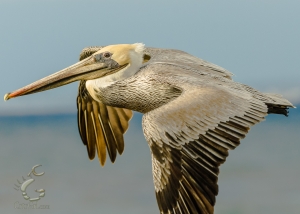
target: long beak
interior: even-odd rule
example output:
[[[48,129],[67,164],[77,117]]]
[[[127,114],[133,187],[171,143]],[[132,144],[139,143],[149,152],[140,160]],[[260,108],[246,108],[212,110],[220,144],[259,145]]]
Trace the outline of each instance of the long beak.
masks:
[[[107,66],[103,63],[99,63],[95,62],[94,58],[95,57],[91,56],[73,65],[55,73],[30,84],[15,91],[14,92],[5,94],[4,100],[7,100],[16,97],[25,95],[39,92],[55,88],[75,81],[87,79],[92,79],[99,78],[108,74],[112,72],[112,70],[107,68]]]

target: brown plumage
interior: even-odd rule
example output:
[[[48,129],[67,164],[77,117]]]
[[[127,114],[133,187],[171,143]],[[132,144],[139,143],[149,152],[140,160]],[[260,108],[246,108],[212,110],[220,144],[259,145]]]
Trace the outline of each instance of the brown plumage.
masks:
[[[123,135],[127,130],[129,125],[129,121],[132,117],[132,111],[126,109],[118,108],[107,106],[100,102],[96,102],[89,94],[85,87],[85,81],[81,81],[79,87],[77,99],[77,106],[78,112],[77,116],[78,120],[78,127],[82,141],[87,148],[88,155],[91,160],[95,158],[95,152],[97,149],[98,158],[101,165],[104,166],[106,159],[106,149],[108,153],[111,161],[114,162],[116,158],[117,153],[122,154],[124,150],[124,142]]]
[[[288,115],[288,108],[293,107],[291,103],[279,95],[262,93],[246,85],[234,82],[231,78],[232,74],[223,68],[188,54],[182,51],[153,48],[145,48],[142,44],[118,45],[102,47],[93,47],[84,49],[80,55],[80,62],[63,70],[9,94],[5,95],[6,99],[52,88],[75,81],[80,80],[77,102],[78,114],[78,126],[82,142],[86,145],[89,158],[93,159],[97,150],[100,165],[104,165],[107,153],[113,163],[118,153],[122,154],[124,147],[124,141],[123,136],[127,129],[134,110],[143,113],[143,131],[151,152],[154,186],[160,213],[177,213],[181,214],[192,213],[212,214],[218,192],[218,182],[219,166],[225,162],[228,155],[228,150],[236,148],[249,131],[250,127],[264,120],[267,114],[272,113]]]

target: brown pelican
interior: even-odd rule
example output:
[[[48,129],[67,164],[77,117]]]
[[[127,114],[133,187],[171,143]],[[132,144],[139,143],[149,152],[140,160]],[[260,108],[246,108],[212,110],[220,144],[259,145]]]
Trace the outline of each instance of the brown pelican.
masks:
[[[82,141],[86,145],[89,158],[94,159],[96,151],[100,162],[104,166],[107,152],[111,161],[115,161],[117,153],[121,154],[124,149],[123,135],[127,129],[133,111],[144,113],[142,124],[144,134],[151,151],[154,186],[160,213],[199,213],[212,214],[214,210],[215,198],[218,193],[218,187],[217,183],[220,165],[225,162],[229,149],[233,149],[238,146],[251,127],[263,120],[268,113],[274,113],[287,115],[289,107],[294,107],[291,103],[279,95],[262,93],[246,85],[232,81],[232,73],[220,67],[179,50],[175,50],[152,48],[145,48],[142,43],[114,45],[103,47],[93,47],[84,49],[80,55],[80,62],[4,96],[5,101],[15,97],[47,90],[80,80],[77,102],[78,114],[78,126]]]

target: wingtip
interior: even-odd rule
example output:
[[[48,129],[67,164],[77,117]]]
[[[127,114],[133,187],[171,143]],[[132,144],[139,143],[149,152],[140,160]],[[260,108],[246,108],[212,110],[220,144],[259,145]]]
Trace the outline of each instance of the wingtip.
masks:
[[[101,160],[99,159],[100,166],[103,168],[105,165],[106,160]]]

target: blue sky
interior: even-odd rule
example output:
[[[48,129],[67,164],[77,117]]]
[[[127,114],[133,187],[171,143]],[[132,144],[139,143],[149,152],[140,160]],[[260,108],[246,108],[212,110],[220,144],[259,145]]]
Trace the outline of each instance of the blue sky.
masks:
[[[209,1],[116,1],[30,1],[0,1],[0,19],[1,35],[0,50],[1,68],[0,91],[3,95],[68,66],[76,62],[81,49],[88,46],[142,42],[147,46],[180,49],[225,68],[235,74],[234,80],[247,84],[262,91],[281,93],[296,104],[300,102],[300,76],[299,67],[300,45],[300,1],[223,1],[219,0]],[[0,115],[48,114],[59,113],[76,113],[75,101],[78,83],[73,83],[64,87],[45,92],[10,100],[9,102],[0,101]]]
[[[217,198],[216,213],[299,213],[300,188],[299,183],[299,166],[300,159],[299,138],[300,74],[299,70],[300,42],[300,1],[257,0],[169,1],[126,1],[30,0],[0,0],[0,94],[4,94],[24,86],[47,75],[51,74],[76,62],[83,47],[109,44],[142,42],[149,46],[183,50],[227,69],[236,75],[233,80],[247,84],[262,91],[282,93],[298,106],[298,110],[291,110],[290,117],[271,115],[267,117],[267,121],[253,127],[250,132],[235,151],[230,151],[230,155],[226,163],[222,165],[219,179],[220,193]],[[114,213],[156,213],[158,208],[155,200],[149,149],[141,130],[141,114],[135,114],[125,138],[125,152],[113,165],[108,161],[105,167],[101,168],[96,160],[90,162],[78,133],[75,115],[8,117],[1,117],[0,124],[1,143],[0,180],[0,210],[4,213],[26,213],[13,207],[13,202],[23,200],[21,194],[13,189],[16,180],[27,174],[31,167],[37,164],[42,164],[42,168],[46,173],[41,187],[46,188],[46,196],[40,204],[50,204],[51,212],[60,213]],[[76,113],[76,99],[78,82],[63,87],[11,100],[7,102],[0,101],[0,115],[19,115]]]

